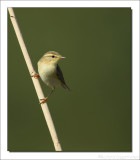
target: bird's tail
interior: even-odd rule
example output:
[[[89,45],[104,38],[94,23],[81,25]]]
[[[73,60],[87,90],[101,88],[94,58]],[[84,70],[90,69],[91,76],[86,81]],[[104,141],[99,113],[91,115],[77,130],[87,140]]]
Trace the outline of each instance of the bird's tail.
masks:
[[[68,89],[66,90],[71,91],[69,87],[65,84],[61,83],[63,84],[61,84],[63,88]]]

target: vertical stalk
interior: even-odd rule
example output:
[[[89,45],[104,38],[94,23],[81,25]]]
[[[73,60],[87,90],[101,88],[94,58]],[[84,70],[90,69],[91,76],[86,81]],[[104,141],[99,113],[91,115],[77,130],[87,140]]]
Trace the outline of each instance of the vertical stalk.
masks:
[[[30,58],[26,47],[20,30],[14,13],[13,8],[8,8],[8,9],[10,16],[11,21],[14,29],[20,46],[25,60],[27,66],[30,74],[31,75],[35,74],[35,70],[34,69]],[[58,151],[62,151],[60,143],[58,139],[54,124],[53,125],[53,121],[51,117],[47,103],[43,103],[42,105],[41,103],[41,107],[47,124],[52,138],[52,140],[54,144],[55,150]],[[37,95],[39,100],[45,97],[44,96],[44,95],[40,85],[39,80],[34,78],[33,76],[32,79]]]

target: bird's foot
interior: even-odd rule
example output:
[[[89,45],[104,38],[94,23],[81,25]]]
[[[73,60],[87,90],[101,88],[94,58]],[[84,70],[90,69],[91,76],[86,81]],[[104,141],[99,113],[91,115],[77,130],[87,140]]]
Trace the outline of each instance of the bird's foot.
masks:
[[[49,97],[45,97],[45,98],[39,100],[41,100],[40,104],[46,103],[45,102],[48,98]]]
[[[37,74],[36,72],[35,74],[30,77],[38,78],[39,76],[38,72]]]

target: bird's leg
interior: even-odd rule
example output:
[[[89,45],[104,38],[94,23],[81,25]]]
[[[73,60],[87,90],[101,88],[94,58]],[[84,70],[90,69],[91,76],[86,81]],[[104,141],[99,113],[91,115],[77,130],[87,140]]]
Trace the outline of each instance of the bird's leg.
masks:
[[[48,95],[48,96],[42,99],[39,100],[41,100],[40,104],[43,104],[53,92],[55,89],[54,87],[49,94]]]
[[[39,76],[39,74],[37,73],[33,73],[35,74],[30,77],[38,78]]]

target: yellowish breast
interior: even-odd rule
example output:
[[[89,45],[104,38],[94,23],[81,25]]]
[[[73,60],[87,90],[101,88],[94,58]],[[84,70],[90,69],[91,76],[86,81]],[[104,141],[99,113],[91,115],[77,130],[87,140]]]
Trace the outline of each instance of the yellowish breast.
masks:
[[[54,65],[49,65],[51,64],[47,65],[48,64],[41,62],[43,63],[38,63],[38,71],[41,78],[44,82],[45,83],[51,87],[52,87],[56,86],[60,84],[60,80],[57,79],[56,70],[56,66]]]

